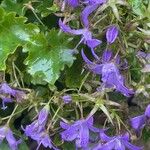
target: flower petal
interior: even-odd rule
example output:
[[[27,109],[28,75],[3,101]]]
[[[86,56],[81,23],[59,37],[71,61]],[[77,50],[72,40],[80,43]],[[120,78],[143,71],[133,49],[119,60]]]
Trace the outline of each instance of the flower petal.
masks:
[[[124,79],[121,75],[118,68],[114,65],[116,64],[111,63],[108,63],[104,64],[104,65],[102,69],[102,80],[106,85],[108,84],[110,86],[114,86],[115,89],[120,92],[124,95],[128,97],[135,92],[132,91],[134,90],[128,89],[128,88],[124,86]]]
[[[96,148],[92,150],[96,150],[114,150],[115,144],[116,144],[114,140],[111,141],[106,143],[107,144],[102,145],[102,147],[98,149],[97,149]]]
[[[0,89],[0,93],[2,94],[6,94],[13,95],[14,94],[14,90],[6,83],[2,83]]]
[[[110,61],[112,57],[112,51],[108,50],[105,50],[102,56],[102,63],[105,63]]]
[[[123,142],[126,147],[130,150],[142,150],[144,148],[136,146],[132,144],[127,141],[125,141]]]
[[[89,140],[89,130],[86,124],[87,123],[83,123],[81,126],[79,133],[79,139],[77,143],[76,142],[77,146],[78,147],[82,147],[83,148],[88,146]]]
[[[21,143],[21,140],[17,141],[16,140],[14,136],[13,135],[12,131],[9,129],[8,129],[7,133],[6,138],[10,147],[12,150],[16,150],[18,146],[19,143]]]
[[[64,95],[62,98],[62,99],[66,105],[67,104],[70,103],[72,101],[72,97],[69,95]]]
[[[66,129],[67,129],[71,126],[70,125],[64,122],[60,121],[60,124],[61,128]]]
[[[87,64],[90,65],[94,65],[94,63],[89,60],[86,56],[82,48],[81,53],[82,57]]]
[[[108,28],[106,32],[106,38],[108,43],[111,44],[115,41],[118,35],[118,28],[116,26],[112,26]]]
[[[122,142],[121,140],[116,138],[115,141],[115,145],[114,150],[125,150],[125,146]]]
[[[107,2],[105,1],[107,0],[89,0],[89,4],[91,5],[95,4],[99,4],[99,5]]]
[[[91,48],[91,52],[93,56],[96,60],[100,60],[100,59],[96,53],[95,52],[93,48]]]
[[[145,116],[149,117],[150,119],[150,103],[146,108],[145,112]]]
[[[74,8],[78,6],[79,4],[79,0],[66,0],[66,1],[68,4],[69,5]]]
[[[133,129],[135,129],[137,132],[141,132],[140,131],[145,125],[146,118],[145,115],[141,115],[130,119],[130,122]]]
[[[105,131],[108,129],[102,129],[101,131],[100,129],[99,136],[100,134],[100,139],[105,142],[111,141],[113,138],[114,137],[111,137],[105,134]]]
[[[74,128],[76,127],[71,127],[61,133],[62,140],[63,139],[66,141],[73,141],[76,137],[77,139],[78,133],[78,129],[77,131],[78,127]]]
[[[7,129],[7,127],[5,126],[1,127],[0,128],[0,142],[2,142],[6,135]]]
[[[72,29],[67,25],[62,22],[60,18],[59,21],[59,25],[62,31],[65,32],[76,35],[79,35],[84,34],[85,30],[84,29],[80,29],[76,30]]]
[[[45,106],[39,113],[38,120],[39,125],[45,126],[46,124],[49,112],[49,106]]]
[[[86,7],[85,8],[82,12],[81,15],[81,19],[83,23],[84,27],[88,28],[89,26],[89,22],[88,18],[91,13],[97,9],[98,5],[90,5]]]
[[[91,39],[86,41],[88,46],[91,48],[93,48],[93,49],[102,43],[100,40],[96,39]]]

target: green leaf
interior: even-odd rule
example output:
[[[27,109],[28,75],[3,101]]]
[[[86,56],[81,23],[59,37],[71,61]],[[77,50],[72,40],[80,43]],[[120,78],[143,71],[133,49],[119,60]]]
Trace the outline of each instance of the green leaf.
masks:
[[[53,4],[53,0],[43,0],[39,2],[41,3],[37,6],[36,11],[39,13],[41,13],[41,17],[45,17],[52,13],[54,13],[58,11],[59,9],[56,4]]]
[[[29,148],[25,142],[23,140],[22,143],[18,146],[19,148],[17,149],[22,150],[29,150]]]
[[[140,16],[143,17],[144,17],[144,13],[146,8],[145,7],[143,3],[143,1],[137,0],[128,0],[130,5],[131,5],[132,9],[135,14]]]
[[[108,120],[112,123],[110,124],[114,125],[113,122],[113,121],[109,112],[107,108],[102,104],[99,106],[100,108],[108,118]]]
[[[0,70],[4,70],[6,69],[6,65],[5,62],[10,54],[13,54],[18,46],[24,46],[27,42],[31,42],[31,37],[39,32],[39,30],[35,25],[31,24],[25,24],[26,20],[26,18],[24,17],[16,17],[16,14],[14,13],[6,13],[1,7],[0,10],[0,47]]]
[[[31,0],[20,0],[22,1],[18,0],[3,0],[1,4],[1,6],[8,12],[12,12],[10,11],[15,12],[19,15],[24,15],[25,13],[25,9],[23,8],[25,3],[29,2]]]
[[[34,43],[28,43],[24,49],[25,52],[29,51],[29,54],[27,58],[24,63],[28,66],[28,73],[33,77],[32,81],[35,85],[37,83],[42,84],[48,82],[52,86],[59,77],[60,73],[60,71],[64,69],[65,65],[69,66],[70,67],[73,63],[74,59],[75,59],[73,55],[72,50],[69,49],[69,41],[67,40],[66,35],[62,33],[58,35],[58,31],[52,30],[45,36],[42,34],[36,35],[34,38]]]

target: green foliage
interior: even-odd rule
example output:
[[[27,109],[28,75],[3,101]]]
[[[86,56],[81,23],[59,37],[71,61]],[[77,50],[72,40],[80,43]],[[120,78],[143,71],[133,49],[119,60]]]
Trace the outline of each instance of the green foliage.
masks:
[[[19,145],[19,150],[26,150],[30,149],[26,142],[25,135],[22,134],[21,125],[25,127],[36,119],[39,111],[47,104],[51,107],[47,123],[45,127],[47,132],[52,140],[53,144],[61,149],[68,150],[75,150],[75,142],[66,142],[61,139],[60,132],[60,120],[70,123],[80,119],[85,119],[88,115],[93,115],[94,119],[94,126],[114,128],[117,134],[130,130],[128,122],[130,116],[135,116],[144,112],[145,105],[149,104],[149,100],[144,101],[143,91],[148,91],[150,79],[149,74],[140,72],[146,63],[150,64],[146,60],[136,57],[138,51],[149,52],[150,36],[150,0],[108,0],[105,4],[101,5],[88,17],[89,23],[89,28],[93,39],[99,39],[103,44],[93,49],[100,58],[95,60],[86,43],[77,45],[82,37],[79,35],[74,38],[74,35],[68,35],[59,29],[58,21],[60,18],[74,29],[83,29],[84,27],[81,17],[81,13],[87,4],[81,5],[77,8],[73,8],[59,0],[0,0],[0,81],[6,82],[15,89],[21,90],[25,92],[26,98],[22,101],[18,102],[14,100],[13,103],[6,104],[7,110],[0,109],[0,122],[2,126],[7,124],[13,132],[17,140],[21,138],[23,143]],[[135,91],[134,100],[143,110],[136,106],[128,108],[127,102],[125,100],[129,98],[124,96],[112,88],[105,88],[105,83],[101,80],[103,76],[90,72],[87,68],[91,67],[94,71],[93,65],[86,65],[81,55],[81,49],[83,49],[88,58],[95,64],[102,64],[101,56],[106,48],[112,51],[116,59],[119,54],[122,63],[118,65],[120,73],[123,77],[124,83],[128,88],[132,88]],[[117,25],[119,32],[118,37],[114,43],[110,44],[106,43],[106,30],[111,25]],[[147,142],[150,138],[150,130],[145,126],[140,140]],[[6,140],[0,144],[0,150],[9,150],[8,144]],[[72,101],[67,104],[63,102],[63,95],[72,97]],[[0,93],[0,107],[4,97],[14,98],[8,94],[4,95]],[[123,68],[124,64],[123,61],[126,58],[129,66],[125,69]],[[115,59],[111,59],[112,64]],[[98,143],[93,143],[93,146]],[[92,139],[94,138],[90,135]]]
[[[66,74],[66,86],[70,88],[79,88],[81,84],[82,80],[84,77],[85,73],[83,74],[81,74],[83,65],[82,64],[82,60],[79,56],[77,59],[72,66],[72,67],[67,69]]]
[[[28,0],[20,0],[22,1],[18,0],[3,0],[1,4],[2,7],[8,12],[14,11],[15,12],[19,15],[23,15],[21,16],[25,15],[25,13],[26,9],[23,8],[25,8],[24,4],[30,1]]]
[[[24,52],[28,52],[28,56],[24,62],[27,66],[27,72],[33,77],[32,80],[33,83],[41,83],[46,82],[52,85],[54,84],[57,79],[58,79],[60,74],[60,70],[63,70],[65,65],[67,65],[70,67],[73,63],[74,59],[73,54],[69,47],[69,42],[68,37],[63,34],[64,33],[59,33],[58,31],[52,30],[49,32],[45,34],[41,33],[39,33],[39,28],[36,26],[32,24],[25,24],[26,20],[26,18],[22,17],[17,17],[16,18],[15,13],[6,13],[1,7],[0,10],[0,25],[1,29],[0,34],[0,52],[1,50],[0,57],[1,60],[0,65],[0,70],[4,70],[6,69],[6,65],[5,63],[9,55],[14,53],[16,49],[18,46],[22,46]]]
[[[146,5],[148,5],[149,1],[147,0],[140,1],[138,0],[129,0],[129,4],[130,4],[134,13],[142,18],[147,17],[149,16],[148,11],[146,13]]]
[[[28,43],[26,42],[31,42],[31,37],[39,32],[38,28],[35,25],[31,24],[25,24],[26,20],[26,18],[22,17],[16,17],[14,12],[10,13],[6,13],[1,7],[0,9],[0,29],[1,27],[0,34],[0,60],[1,58],[0,65],[0,70],[5,70],[6,68],[6,63],[5,65],[6,60],[10,54],[14,53],[17,47],[19,46],[23,46]]]
[[[12,150],[10,148],[6,142],[2,142],[0,145],[0,150]],[[29,150],[29,149],[26,143],[23,141],[19,146],[19,148],[17,149],[22,150]]]
[[[69,67],[73,64],[73,60],[76,58],[73,55],[72,51],[70,50],[68,46],[68,42],[66,38],[63,33],[58,33],[58,31],[52,30],[45,36],[43,34],[39,34],[34,37],[34,43],[30,43],[25,46],[24,51],[29,52],[29,54],[26,60],[25,59],[25,63],[28,67],[28,72],[32,75],[33,79],[32,81],[34,84],[38,83],[42,84],[44,81],[52,85],[54,84],[57,79],[58,79],[60,74],[60,70],[63,70],[65,65],[68,65]]]

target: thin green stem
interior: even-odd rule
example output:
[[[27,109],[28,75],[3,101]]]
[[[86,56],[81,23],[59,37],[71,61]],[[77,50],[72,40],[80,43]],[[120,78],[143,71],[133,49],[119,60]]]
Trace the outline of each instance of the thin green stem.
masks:
[[[14,77],[17,83],[17,84],[21,89],[21,86],[17,77],[15,69],[15,65],[14,62],[12,62],[13,70]]]
[[[35,16],[36,18],[40,23],[43,27],[46,27],[37,15],[34,10],[35,9],[31,9],[31,10]]]
[[[20,113],[29,107],[29,106],[26,107],[22,109],[22,110],[17,112],[12,115],[12,117]],[[9,119],[11,117],[9,116],[2,118],[2,121],[5,120]]]
[[[83,79],[79,88],[78,92],[79,94],[84,84],[90,73],[91,72],[88,72]]]
[[[7,125],[9,125],[10,120],[11,120],[14,115],[14,114],[17,109],[19,105],[17,104],[14,109],[7,122]]]

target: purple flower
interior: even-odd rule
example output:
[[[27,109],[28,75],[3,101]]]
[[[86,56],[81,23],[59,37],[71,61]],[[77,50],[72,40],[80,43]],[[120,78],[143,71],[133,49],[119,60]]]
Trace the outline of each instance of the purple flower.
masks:
[[[133,118],[130,119],[130,123],[132,128],[135,130],[137,135],[139,135],[140,131],[143,129],[147,122],[150,118],[150,103],[146,108],[145,113],[143,115],[137,116]]]
[[[112,26],[108,28],[106,32],[106,38],[108,43],[111,44],[115,41],[118,35],[118,28],[116,26]]]
[[[39,148],[41,144],[45,147],[47,147],[51,148],[56,149],[52,144],[51,140],[49,136],[45,131],[45,126],[48,118],[49,110],[49,106],[46,106],[39,112],[38,119],[34,121],[34,122],[29,125],[28,124],[24,130],[27,137],[28,136],[32,138],[32,139],[37,141],[38,145],[38,146],[37,150]]]
[[[59,25],[62,31],[67,32],[65,33],[69,33],[75,35],[82,35],[82,37],[79,43],[84,42],[84,44],[87,44],[90,48],[94,48],[100,44],[101,44],[101,41],[97,39],[93,39],[92,37],[92,33],[88,30],[88,28],[79,29],[75,30],[76,29],[71,29],[68,25],[64,24],[60,19],[59,21]],[[88,25],[88,24],[86,20],[86,18],[89,16],[85,16],[84,21],[84,23],[87,27]]]
[[[65,0],[66,3],[70,6],[74,8],[78,6],[79,4],[79,0]]]
[[[88,0],[88,1],[90,5],[99,4],[99,5],[107,2],[105,1],[107,0]]]
[[[104,132],[102,137],[101,135],[101,139],[103,142],[107,142],[106,143],[102,145],[101,143],[99,144],[94,148],[92,149],[95,150],[125,150],[126,148],[130,150],[140,150],[143,148],[136,146],[135,146],[129,142],[130,140],[129,134],[127,133],[125,134],[112,137],[107,136]]]
[[[149,118],[150,118],[150,103],[146,108],[144,115]]]
[[[11,96],[16,99],[17,102],[21,102],[21,100],[25,98],[26,94],[22,91],[18,90],[16,90],[12,88],[6,83],[2,83],[0,87],[0,94],[5,95],[7,94],[10,98]],[[7,102],[9,102],[8,99]]]
[[[69,95],[64,95],[62,98],[65,104],[66,103],[67,104],[71,102],[72,101],[72,97]]]
[[[32,139],[36,140],[37,136],[35,136],[41,132],[41,131],[45,130],[45,126],[48,118],[49,111],[49,107],[47,106],[46,106],[39,112],[38,119],[34,121],[34,122],[29,125],[26,126],[25,130],[24,130],[26,135],[31,137]]]
[[[138,136],[140,132],[144,127],[146,122],[146,118],[145,115],[139,115],[141,116],[137,116],[135,117],[130,119],[130,123],[132,127],[136,132],[136,133]]]
[[[71,141],[75,140],[76,144],[76,147],[79,148],[87,148],[87,147],[89,143],[89,133],[90,135],[89,130],[90,130],[94,132],[99,132],[99,129],[98,129],[94,127],[93,126],[93,117],[91,117],[91,118],[79,120],[73,123],[74,124],[69,124],[62,122],[60,122],[60,126],[64,129],[66,130],[61,133],[61,135],[62,139],[66,141]]]
[[[124,79],[122,75],[121,76],[119,69],[121,68],[119,67],[121,63],[120,62],[119,56],[113,59],[112,56],[112,52],[108,50],[104,51],[101,61],[101,63],[97,64],[94,63],[89,60],[84,53],[82,49],[82,56],[84,60],[87,64],[88,68],[94,73],[102,76],[101,80],[103,81],[103,87],[106,88],[113,88],[120,92],[124,95],[128,97],[134,93],[133,90],[127,88],[124,84]],[[91,48],[93,56],[100,61],[100,57],[99,59],[96,57],[98,57],[92,49]]]
[[[14,90],[6,83],[2,83],[0,87],[0,94],[3,94],[14,95]]]
[[[96,5],[90,5],[86,7],[85,8],[82,12],[81,15],[81,17],[84,27],[89,28],[89,22],[88,18],[90,14],[98,8],[98,5],[94,4]]]
[[[16,141],[15,137],[13,136],[13,132],[10,130],[11,129],[6,126],[2,126],[4,127],[0,127],[0,141],[1,143],[4,139],[5,137],[7,141],[11,150],[17,150],[18,148],[18,144],[22,143],[21,142],[21,140]]]

